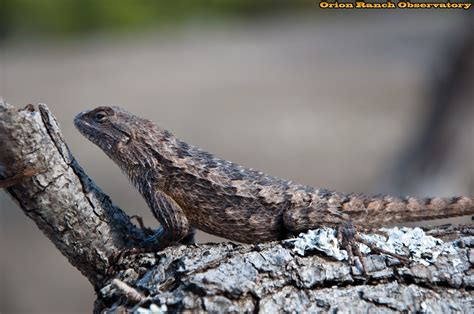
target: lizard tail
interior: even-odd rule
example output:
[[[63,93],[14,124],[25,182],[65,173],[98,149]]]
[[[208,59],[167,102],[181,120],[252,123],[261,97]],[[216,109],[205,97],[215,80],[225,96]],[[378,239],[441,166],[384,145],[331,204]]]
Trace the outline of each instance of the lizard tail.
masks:
[[[365,195],[353,194],[347,195],[331,192],[325,195],[323,202],[319,201],[315,202],[310,206],[295,206],[285,212],[283,216],[283,220],[286,228],[291,231],[301,231],[316,228],[322,225],[336,226],[345,221],[349,220],[359,225],[371,228],[376,227],[392,225],[398,223],[454,217],[474,214],[474,199],[466,196],[447,198],[441,198],[437,197],[429,198],[418,198],[412,197],[400,198],[389,196],[382,196],[372,197]]]
[[[352,221],[371,227],[398,223],[454,217],[474,214],[474,199],[469,197],[463,196],[447,198],[434,197],[430,198],[417,198],[413,197],[399,198],[390,196],[374,197],[373,198],[356,196],[352,197],[348,196],[348,201],[341,204],[341,212],[348,215]]]

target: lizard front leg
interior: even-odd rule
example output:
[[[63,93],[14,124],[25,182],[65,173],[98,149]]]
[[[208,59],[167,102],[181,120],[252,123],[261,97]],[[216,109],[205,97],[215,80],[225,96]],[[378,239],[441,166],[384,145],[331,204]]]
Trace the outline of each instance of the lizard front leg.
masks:
[[[158,232],[150,228],[145,226],[144,222],[142,217],[138,215],[134,215],[129,218],[134,219],[135,219],[138,224],[138,225],[145,235],[150,236],[154,235]],[[196,231],[195,228],[191,228],[190,231],[187,236],[186,236],[179,241],[180,244],[186,245],[195,244],[195,235]]]
[[[194,233],[182,208],[169,196],[163,192],[157,189],[150,188],[149,190],[144,192],[143,195],[148,205],[161,225],[159,229],[152,235],[148,237],[145,241],[140,244],[140,247],[131,247],[118,252],[112,256],[112,264],[124,257],[130,254],[144,253],[151,252],[155,252],[163,249],[182,240],[188,240],[188,238],[193,238]]]
[[[183,210],[175,200],[165,193],[157,189],[151,189],[143,194],[149,207],[152,211],[155,217],[160,222],[161,227],[157,233],[153,237],[155,245],[150,246],[150,250],[154,251],[162,249],[179,241],[193,233],[188,220]]]

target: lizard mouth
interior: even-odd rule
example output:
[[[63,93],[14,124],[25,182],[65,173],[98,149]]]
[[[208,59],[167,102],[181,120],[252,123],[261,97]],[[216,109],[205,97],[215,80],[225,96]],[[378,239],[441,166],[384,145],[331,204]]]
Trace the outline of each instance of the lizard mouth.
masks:
[[[87,122],[84,120],[84,116],[90,111],[88,110],[80,113],[75,116],[74,120],[74,124],[77,130],[83,135],[90,140],[94,142],[96,142],[92,139],[94,139],[93,134],[97,132],[92,125]]]
[[[112,142],[115,142],[108,132],[104,132],[101,128],[94,124],[89,122],[89,118],[87,114],[91,111],[87,110],[76,115],[74,119],[74,124],[81,134],[85,136],[89,140],[97,145],[102,147],[105,144],[110,148]],[[116,132],[120,133],[120,138],[117,144],[120,148],[130,143],[132,136],[120,128],[112,124],[111,127]],[[110,139],[111,141],[106,140]]]

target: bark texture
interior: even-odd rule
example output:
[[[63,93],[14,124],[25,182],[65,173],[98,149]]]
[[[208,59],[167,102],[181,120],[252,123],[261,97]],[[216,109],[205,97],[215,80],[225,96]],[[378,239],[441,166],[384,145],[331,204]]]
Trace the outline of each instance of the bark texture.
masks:
[[[376,312],[384,313],[403,312],[451,313],[456,312],[472,313],[474,306],[474,274],[473,270],[474,256],[474,237],[462,237],[455,241],[455,250],[438,258],[435,263],[428,265],[416,263],[403,267],[392,259],[385,256],[371,255],[366,258],[367,273],[363,274],[357,267],[349,266],[347,261],[340,262],[329,259],[313,252],[301,257],[292,248],[277,242],[256,245],[212,244],[172,247],[155,254],[144,254],[127,260],[126,267],[116,276],[131,289],[143,295],[139,302],[126,297],[127,289],[113,283],[101,289],[96,309],[107,309],[111,311],[149,309],[174,311],[245,312],[275,313],[280,312],[334,312],[338,311],[359,313]],[[455,232],[455,238],[463,234]]]
[[[284,310],[290,312],[346,311],[353,312],[471,312],[474,307],[474,240],[472,227],[457,229],[449,228],[433,235],[445,239],[444,243],[435,241],[430,249],[421,253],[416,260],[407,265],[402,265],[392,258],[380,255],[369,255],[365,258],[366,274],[361,271],[360,262],[351,267],[346,261],[338,261],[321,254],[310,238],[305,249],[298,248],[295,241],[274,242],[255,245],[237,245],[232,243],[174,246],[153,254],[130,255],[111,263],[116,254],[127,247],[140,246],[144,239],[144,233],[131,223],[129,217],[112,202],[87,176],[71,155],[61,135],[56,121],[45,105],[40,105],[37,110],[31,106],[19,110],[0,102],[0,173],[3,178],[12,177],[24,168],[44,169],[40,173],[7,189],[21,208],[55,244],[60,251],[91,281],[98,295],[94,310],[116,312],[131,310],[139,312],[182,311],[237,312],[253,312],[272,313]],[[419,243],[412,239],[404,242],[412,254],[420,250]],[[426,252],[438,252],[435,256]]]
[[[23,169],[37,168],[40,173],[7,189],[8,193],[15,201],[27,216],[31,218],[73,265],[77,268],[96,286],[102,285],[109,265],[109,257],[116,252],[134,244],[133,239],[140,239],[143,233],[130,222],[129,217],[112,202],[94,183],[84,172],[71,154],[62,137],[56,120],[45,105],[40,105],[37,110],[30,105],[19,111],[4,102],[0,102],[0,141],[2,148],[0,154],[0,175],[7,179]]]

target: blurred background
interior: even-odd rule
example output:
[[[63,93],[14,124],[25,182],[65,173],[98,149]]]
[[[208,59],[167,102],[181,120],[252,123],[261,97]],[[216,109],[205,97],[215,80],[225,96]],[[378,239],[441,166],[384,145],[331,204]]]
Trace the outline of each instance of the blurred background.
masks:
[[[100,105],[119,105],[138,115],[150,118],[182,139],[228,160],[304,184],[347,192],[382,193],[425,196],[474,195],[473,16],[460,10],[320,11],[317,1],[257,1],[248,0],[216,1],[146,1],[0,0],[0,96],[15,106],[45,102],[57,117],[70,148],[84,169],[116,203],[130,214],[141,214],[148,226],[158,226],[145,203],[116,166],[97,148],[74,129],[72,119],[77,112]],[[0,191],[0,313],[36,312],[87,313],[92,311],[94,292],[86,279],[75,270],[26,216]],[[199,232],[198,242],[220,240]],[[470,216],[449,221],[470,223]]]

